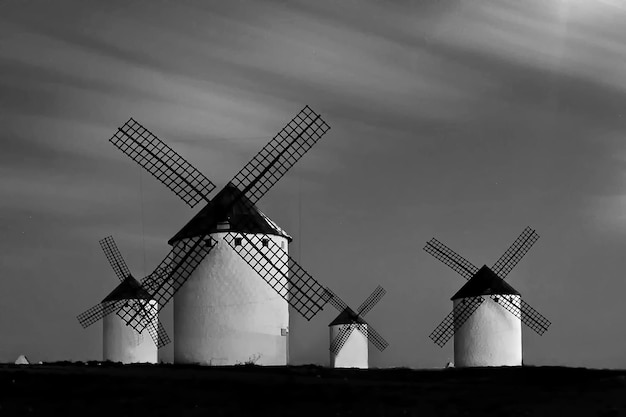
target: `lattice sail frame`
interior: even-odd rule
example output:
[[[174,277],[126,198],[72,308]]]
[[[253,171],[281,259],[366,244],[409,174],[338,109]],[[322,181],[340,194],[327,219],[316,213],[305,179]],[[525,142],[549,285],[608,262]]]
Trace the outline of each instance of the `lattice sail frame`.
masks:
[[[476,266],[436,239],[432,238],[423,249],[428,253],[445,264],[465,278],[469,279],[477,273],[479,269]]]
[[[518,318],[526,325],[538,334],[541,335],[547,331],[551,323],[527,303],[522,299],[520,299],[520,306],[517,306],[510,298],[494,295],[490,295],[490,298],[495,302],[499,304],[513,315]]]
[[[337,335],[331,342],[329,349],[333,354],[338,355],[341,350],[351,335],[354,330],[357,329],[369,340],[368,333],[368,329],[367,325],[359,323],[352,323],[348,324],[344,324]]]
[[[305,106],[230,182],[243,192],[231,204],[237,203],[244,194],[252,205],[261,198],[330,128],[318,113]],[[177,192],[170,183],[179,186],[181,182],[189,183],[184,175],[190,175],[194,178],[201,178],[193,167],[141,125],[132,119],[120,130],[126,139],[120,138],[117,134],[110,140],[120,149],[165,184],[190,205],[195,204],[202,198],[208,201],[208,194],[214,186],[208,179],[199,181],[206,191],[195,189],[180,188],[185,192]],[[175,247],[155,271],[142,281],[142,285],[158,301],[159,309],[168,302],[209,252],[213,246],[202,252],[195,241],[192,247],[183,242],[184,249]],[[297,291],[278,292],[290,302],[291,296],[297,300],[295,308],[309,321],[326,303],[326,293],[321,290],[321,286],[299,265],[292,259],[288,257],[289,263],[288,270],[291,274],[289,281]],[[140,332],[151,319],[152,312],[126,304],[118,313],[127,323]],[[169,167],[167,162],[159,161],[159,155],[165,155],[183,167],[182,171]],[[145,156],[149,154],[158,161],[150,163]],[[262,277],[269,283],[274,281],[264,272]],[[172,258],[179,258],[180,262],[173,261]],[[198,240],[204,240],[206,236],[201,236]],[[281,268],[272,268],[277,272]]]
[[[120,281],[122,281],[131,275],[130,271],[119,250],[112,236],[108,236],[98,241],[111,267]]]
[[[475,297],[471,299],[466,299],[461,303],[458,304],[431,333],[429,336],[433,341],[435,343],[441,347],[443,347],[450,339],[462,326],[467,320],[480,306],[485,301],[483,297]]]
[[[85,329],[98,321],[102,319],[106,316],[116,311],[124,306],[127,300],[118,300],[108,304],[100,303],[95,305],[77,316],[79,322]]]
[[[331,343],[329,349],[333,354],[338,355],[340,351],[350,336],[354,329],[358,330],[378,349],[382,351],[388,347],[388,342],[362,317],[366,314],[376,305],[385,294],[386,290],[379,285],[372,293],[359,307],[356,313],[357,316],[366,323],[351,323],[343,326]],[[340,313],[349,308],[345,302],[329,288],[326,288],[326,291],[329,296],[329,303],[335,307]]]
[[[199,171],[195,168],[176,152],[163,142],[151,132],[131,117],[123,126],[119,128],[109,141],[120,150],[145,169],[177,195],[191,207],[202,201],[209,201],[209,196],[215,185]]]
[[[514,242],[496,262],[491,269],[500,279],[504,279],[526,254],[538,239],[539,235],[531,227],[526,227]],[[429,336],[438,346],[443,347],[452,336],[484,301],[481,296],[474,298],[482,300],[476,305],[472,304],[468,306],[460,304],[437,326]],[[425,245],[424,250],[468,280],[477,272],[478,268],[444,244],[434,238]],[[525,324],[539,335],[543,335],[552,323],[523,300],[521,300],[521,307],[516,306],[508,300],[494,295],[489,296],[495,301],[499,298],[502,302],[498,303],[506,310],[517,317]],[[454,321],[455,316],[461,321],[455,326]]]
[[[307,106],[305,106],[269,143],[264,146],[260,152],[237,173],[230,182],[241,191],[253,205],[263,197],[276,182],[321,138],[330,128],[320,116]]]
[[[153,341],[155,341],[157,348],[160,348],[172,342],[171,341],[163,325],[160,320],[157,323],[157,327],[155,330],[154,326],[148,326],[149,333]]]
[[[223,238],[235,252],[269,285],[298,312],[308,321],[321,310],[328,300],[328,295],[324,287],[318,282],[267,235],[229,232]],[[237,238],[242,238],[242,244],[237,244]]]
[[[128,300],[116,300],[118,301],[107,303],[99,303],[77,316],[79,322],[83,328],[86,328],[107,316],[108,315],[118,311],[126,305]],[[171,341],[165,329],[159,320],[156,328],[151,322],[147,327],[150,335],[157,348],[160,348],[172,342]]]
[[[146,329],[147,329],[150,336],[157,346],[159,348],[171,342],[162,323],[157,319],[158,315],[158,302],[156,305],[153,304],[154,300],[127,300],[117,312],[118,316],[122,318],[121,311],[134,311],[140,314],[144,314],[151,321],[147,321],[141,330],[134,329],[139,333]],[[148,314],[147,312],[157,311],[157,313]],[[155,320],[157,321],[157,326],[153,325]]]
[[[367,314],[381,299],[386,293],[386,291],[383,287],[379,285],[362,304],[358,307],[357,312],[358,315],[363,316]]]
[[[534,230],[527,226],[514,242],[496,262],[492,267],[492,271],[502,279],[505,279],[512,270],[526,254],[538,239],[539,237],[535,230]]]

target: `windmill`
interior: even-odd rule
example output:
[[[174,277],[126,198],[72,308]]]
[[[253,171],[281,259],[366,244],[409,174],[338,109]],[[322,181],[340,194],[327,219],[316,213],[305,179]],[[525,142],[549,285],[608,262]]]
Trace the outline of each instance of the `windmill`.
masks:
[[[378,350],[383,351],[388,345],[387,341],[367,323],[363,317],[379,302],[386,292],[382,287],[378,286],[364,302],[355,311],[351,308],[333,292],[327,288],[330,297],[329,302],[341,312],[329,325],[330,337],[330,368],[369,368],[368,357],[368,339]],[[354,332],[355,328],[359,332]]]
[[[15,361],[14,364],[19,365],[30,365],[30,362],[25,355],[22,354],[21,353]]]
[[[491,268],[484,266],[479,269],[433,237],[423,249],[469,281],[451,298],[453,302],[453,310],[435,329],[429,337],[442,348],[454,334],[454,367],[483,366],[517,366],[522,364],[522,338],[521,323],[525,324],[541,336],[547,330],[551,323],[521,298],[520,293],[504,281],[511,271],[530,249],[539,237],[535,231],[528,226]]]
[[[325,304],[329,297],[325,289],[287,254],[290,236],[258,209],[255,205],[282,176],[328,131],[330,127],[307,105],[212,199],[208,197],[215,185],[177,153],[131,117],[109,141],[159,180],[191,207],[203,201],[207,204],[168,242],[173,248],[152,273],[142,280],[141,285],[158,302],[157,311],[174,297],[174,362],[224,365],[248,362],[277,365],[286,364],[289,315],[289,304],[309,321]],[[117,315],[140,332],[157,312],[144,309],[141,303],[126,303],[116,310]]]
[[[81,325],[85,328],[103,318],[103,360],[124,363],[145,362],[156,363],[158,359],[158,349],[168,344],[170,340],[163,326],[155,315],[148,324],[146,329],[139,332],[127,326],[118,316],[111,314],[127,303],[144,305],[146,309],[155,310],[156,302],[131,274],[112,236],[108,236],[99,242],[111,267],[121,282],[102,302],[82,313],[77,318]]]

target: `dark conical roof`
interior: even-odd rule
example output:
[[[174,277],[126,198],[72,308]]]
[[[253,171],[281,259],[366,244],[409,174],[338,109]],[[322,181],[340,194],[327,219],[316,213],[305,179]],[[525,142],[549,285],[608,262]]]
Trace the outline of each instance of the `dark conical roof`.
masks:
[[[102,300],[102,302],[116,301],[120,300],[135,299],[153,299],[150,295],[133,276],[129,276],[121,282],[109,295]]]
[[[357,323],[361,324],[365,324],[367,323],[350,308],[348,307],[342,311],[329,325],[329,327],[331,326]]]
[[[505,294],[520,295],[520,293],[499,277],[489,268],[485,265],[463,286],[459,290],[451,299],[452,300],[463,298],[474,297],[482,295],[499,294]]]
[[[227,232],[227,231],[268,234],[282,236],[291,241],[292,239],[289,235],[259,210],[232,184],[228,183],[216,196],[173,237],[168,241],[170,245],[179,240],[216,232]],[[218,223],[229,223],[218,229]]]

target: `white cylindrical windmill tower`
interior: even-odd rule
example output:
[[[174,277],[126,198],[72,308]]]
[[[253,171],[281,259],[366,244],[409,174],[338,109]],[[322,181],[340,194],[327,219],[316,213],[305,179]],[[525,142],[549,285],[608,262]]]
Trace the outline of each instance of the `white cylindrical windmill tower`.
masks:
[[[503,366],[522,366],[522,332],[520,319],[498,304],[498,300],[504,298],[519,309],[521,301],[521,294],[499,277],[485,265],[451,298],[455,309],[459,304],[471,302],[475,297],[482,297],[484,301],[463,323],[464,317],[454,317],[455,322],[454,345],[454,367]],[[461,323],[460,327],[456,325],[457,320]]]
[[[115,313],[105,315],[103,322],[103,361],[109,361],[126,363],[158,363],[158,349],[151,337],[147,327],[142,333],[138,333],[133,327],[129,326]],[[129,300],[143,303],[147,303],[145,309],[152,308],[154,313],[153,325],[155,329],[158,325],[157,304],[132,276],[127,276],[102,302],[106,310],[107,304],[115,303],[121,300]]]
[[[291,237],[242,196],[238,199],[239,191],[229,183],[189,223],[170,240],[169,244],[207,234],[215,245],[174,296],[174,362],[210,365],[231,365],[247,363],[262,365],[287,365],[289,313],[288,303],[243,260],[223,238],[227,233],[237,233],[235,244],[246,245],[250,244],[244,236],[250,237],[262,234],[284,250],[286,256]],[[277,278],[286,286],[288,270],[284,270]],[[268,242],[260,241],[260,252]]]
[[[348,307],[337,316],[329,325],[330,341],[331,345],[330,354],[330,368],[358,368],[369,369],[368,356],[368,352],[369,342],[366,336],[367,332],[367,323]],[[353,328],[346,340],[342,344],[339,349],[333,348],[333,343],[345,327],[352,326]]]

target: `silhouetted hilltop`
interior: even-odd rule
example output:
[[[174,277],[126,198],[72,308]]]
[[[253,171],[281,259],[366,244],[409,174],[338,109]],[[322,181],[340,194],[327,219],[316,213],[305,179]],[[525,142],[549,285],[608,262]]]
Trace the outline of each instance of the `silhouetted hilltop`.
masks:
[[[333,369],[317,366],[263,367],[247,364],[229,367],[212,367],[138,364],[130,365],[102,362],[59,362],[34,365],[0,365],[0,415],[75,415],[110,416],[114,413],[126,415],[177,415],[332,416],[338,415],[379,416],[399,415],[406,416],[555,416],[626,416],[626,370],[615,370],[557,367],[540,367],[449,369],[418,370],[405,368],[364,370],[352,369]]]

